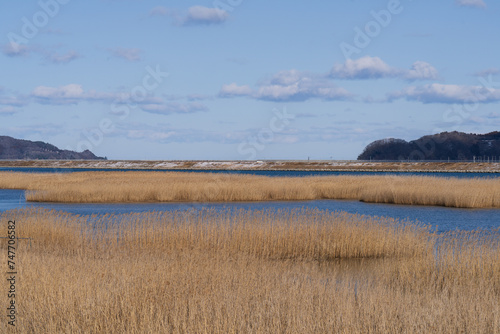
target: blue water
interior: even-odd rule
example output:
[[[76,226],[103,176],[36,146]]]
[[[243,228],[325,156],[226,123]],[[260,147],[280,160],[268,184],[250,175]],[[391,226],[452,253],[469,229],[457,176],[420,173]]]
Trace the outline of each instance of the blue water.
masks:
[[[432,226],[439,232],[458,230],[493,229],[500,228],[500,209],[465,209],[423,206],[416,206],[366,203],[352,200],[334,200],[251,202],[209,203],[155,203],[99,204],[71,204],[49,203],[27,203],[24,196],[24,190],[0,190],[0,211],[30,207],[40,207],[64,211],[82,215],[116,213],[181,210],[211,208],[222,210],[242,209],[278,209],[315,208],[333,211],[337,210],[372,216],[384,216],[415,221]],[[251,170],[246,171],[208,170],[178,170],[176,171],[246,174],[269,176],[291,176],[289,177],[340,175],[416,175],[442,177],[475,178],[493,178],[500,177],[500,173],[446,173],[379,172],[311,171],[273,171]],[[38,168],[7,168],[1,167],[0,171],[34,172],[41,173],[65,173],[87,171],[157,171],[172,172],[172,170],[114,169]]]
[[[58,210],[81,215],[157,211],[186,210],[194,209],[213,208],[221,210],[246,209],[275,209],[314,208],[333,211],[339,210],[355,214],[374,216],[384,216],[415,221],[427,225],[431,225],[439,232],[445,232],[455,230],[462,230],[491,229],[500,228],[500,209],[465,209],[438,207],[364,203],[351,200],[330,200],[296,201],[250,202],[210,203],[144,203],[122,204],[71,204],[49,203],[27,203],[24,197],[24,190],[0,190],[0,212],[13,209],[32,207],[39,207]]]
[[[347,171],[302,171],[252,170],[203,170],[181,169],[177,170],[157,169],[110,169],[70,168],[39,168],[17,167],[0,167],[0,171],[28,172],[33,173],[66,173],[77,172],[100,171],[144,171],[167,172],[188,172],[199,173],[201,172],[235,174],[244,174],[268,176],[286,176],[291,177],[314,176],[352,175],[413,175],[426,176],[445,177],[468,178],[496,178],[500,177],[500,173],[469,173],[461,172],[457,173],[445,172],[369,172]]]

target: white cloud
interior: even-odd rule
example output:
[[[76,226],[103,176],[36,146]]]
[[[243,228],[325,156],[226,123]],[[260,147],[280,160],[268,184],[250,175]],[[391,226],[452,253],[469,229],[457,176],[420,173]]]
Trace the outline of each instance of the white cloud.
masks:
[[[92,90],[85,91],[80,84],[69,84],[67,85],[58,87],[38,86],[32,91],[31,95],[38,103],[51,105],[74,104],[82,102],[110,102],[125,103],[126,100],[130,98],[130,93],[115,93],[99,92]],[[148,103],[155,97],[144,97],[139,103]]]
[[[433,66],[426,62],[422,61],[417,61],[413,63],[413,64],[411,69],[405,73],[405,78],[409,80],[435,80],[439,78],[438,72]]]
[[[196,102],[187,103],[167,102],[167,99],[151,95],[145,96],[134,96],[130,93],[120,92],[113,93],[105,92],[100,92],[93,90],[84,90],[80,84],[69,84],[64,86],[56,87],[38,86],[32,91],[31,96],[35,102],[50,105],[58,105],[77,104],[83,102],[93,103],[100,102],[112,105],[127,105],[139,108],[146,112],[160,114],[183,113],[190,113],[208,111],[208,107],[203,104]],[[124,114],[119,110],[110,112],[118,116]],[[2,101],[0,97],[0,105]]]
[[[337,86],[325,77],[295,70],[289,70],[277,73],[266,83],[262,84],[256,92],[256,97],[261,100],[280,101],[303,101],[315,98],[326,100],[343,100],[351,98],[352,94],[343,88]]]
[[[333,78],[346,79],[375,79],[387,77],[394,77],[399,75],[399,71],[391,67],[380,59],[381,58],[366,56],[355,60],[347,59],[344,64],[335,64],[330,74]]]
[[[397,92],[388,95],[388,101],[399,99],[405,99],[411,101],[419,101],[423,103],[455,103],[459,104],[474,103],[490,103],[500,101],[500,89],[487,88],[482,86],[473,86],[449,85],[435,83],[419,87],[411,86]]]
[[[85,98],[83,89],[81,85],[75,84],[71,84],[55,88],[56,87],[39,86],[34,89],[32,93],[32,96],[38,99],[49,101],[57,101],[69,103],[75,103],[76,100]]]
[[[119,48],[114,48],[108,49],[112,56],[130,61],[137,61],[141,60],[141,50],[137,48],[123,48],[117,47]]]
[[[481,8],[486,8],[486,5],[484,1],[482,0],[455,0],[456,4],[460,6],[465,6]]]
[[[229,15],[226,11],[216,8],[210,8],[202,6],[194,6],[189,8],[186,16],[183,20],[183,25],[196,25],[200,24],[203,25],[218,24],[222,23],[228,19]]]
[[[219,93],[220,98],[221,97],[228,97],[245,96],[249,96],[253,94],[253,93],[252,89],[248,86],[244,85],[245,86],[239,86],[235,83],[232,83],[228,85],[223,85]]]
[[[417,61],[413,63],[412,68],[408,70],[391,67],[378,57],[367,56],[354,60],[348,59],[342,64],[335,64],[330,73],[331,78],[341,79],[362,80],[369,79],[392,78],[398,78],[410,80],[434,80],[438,78],[438,72],[433,66],[426,62],[422,61]]]
[[[270,79],[260,83],[258,88],[254,90],[247,86],[239,86],[234,83],[228,85],[224,85],[219,93],[219,97],[226,97],[247,96],[262,100],[281,102],[290,101],[304,101],[315,98],[326,100],[343,100],[351,98],[352,94],[343,88],[337,86],[323,76],[302,72],[295,70],[282,71],[274,75]]]

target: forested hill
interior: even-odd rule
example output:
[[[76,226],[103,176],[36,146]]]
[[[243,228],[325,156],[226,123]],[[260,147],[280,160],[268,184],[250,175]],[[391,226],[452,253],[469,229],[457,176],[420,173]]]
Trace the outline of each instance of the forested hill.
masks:
[[[362,153],[358,156],[358,160],[449,160],[471,160],[476,159],[486,160],[489,158],[493,160],[498,161],[500,157],[500,132],[497,131],[485,134],[470,134],[454,131],[456,132],[445,132],[434,135],[425,136],[408,142],[404,140],[391,138],[374,141],[366,147]]]
[[[70,160],[87,160],[106,159],[104,158],[95,156],[91,151],[87,150],[80,153],[67,150],[62,150],[50,144],[39,141],[33,142],[34,141],[16,139],[8,136],[0,136],[0,159],[7,159],[11,160],[24,159],[32,160],[41,159]]]

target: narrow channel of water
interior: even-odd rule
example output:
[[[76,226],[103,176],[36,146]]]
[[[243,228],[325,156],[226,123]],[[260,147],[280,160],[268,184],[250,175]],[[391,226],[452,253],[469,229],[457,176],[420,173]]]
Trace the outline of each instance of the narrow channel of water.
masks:
[[[206,173],[244,174],[267,176],[281,176],[292,177],[315,176],[353,175],[400,175],[407,176],[411,175],[422,176],[448,177],[465,178],[496,178],[500,177],[500,173],[457,172],[380,172],[376,171],[372,172],[346,171],[319,171],[309,170],[305,171],[273,170],[206,170],[199,169],[197,170],[191,169],[178,170],[166,169],[107,169],[73,168],[39,168],[17,167],[0,167],[0,171],[28,172],[31,173],[65,173],[78,172],[101,171],[128,171],[181,172]]]

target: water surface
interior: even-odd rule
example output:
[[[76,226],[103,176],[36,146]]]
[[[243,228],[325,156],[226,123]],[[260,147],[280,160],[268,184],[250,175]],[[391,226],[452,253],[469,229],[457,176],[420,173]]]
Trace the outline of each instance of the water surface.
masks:
[[[60,210],[76,214],[84,215],[114,213],[124,213],[158,211],[187,210],[209,208],[220,210],[249,209],[259,210],[266,209],[285,209],[308,208],[334,211],[338,210],[350,213],[373,216],[384,216],[415,221],[435,227],[440,232],[455,230],[467,230],[500,228],[500,209],[466,209],[426,206],[418,206],[368,203],[352,200],[323,200],[301,201],[243,202],[217,203],[135,203],[113,204],[72,204],[50,203],[27,203],[24,197],[24,190],[0,190],[0,211],[30,207],[40,207],[48,209]]]
[[[84,168],[42,168],[20,167],[0,167],[0,171],[6,171],[36,173],[66,173],[79,172],[102,171],[110,172],[113,171],[118,171],[122,172],[129,171],[164,172],[182,172],[205,173],[243,174],[269,176],[295,177],[312,176],[357,175],[386,175],[390,176],[395,175],[410,176],[408,175],[443,177],[470,178],[496,178],[500,177],[500,173],[457,172],[401,172],[393,171],[389,172],[375,171],[371,172],[363,171],[319,171],[309,170],[305,171],[275,170],[226,170],[180,169],[176,170],[168,169],[114,169]]]

